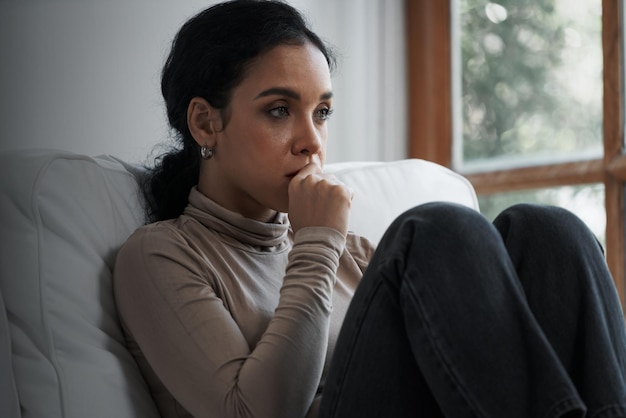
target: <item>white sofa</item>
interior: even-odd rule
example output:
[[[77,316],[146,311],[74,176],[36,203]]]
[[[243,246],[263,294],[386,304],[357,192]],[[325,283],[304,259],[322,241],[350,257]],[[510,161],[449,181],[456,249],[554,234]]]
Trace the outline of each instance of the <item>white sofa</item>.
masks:
[[[112,296],[111,273],[117,250],[135,228],[144,222],[142,206],[138,193],[137,181],[143,170],[112,157],[92,157],[48,150],[0,152],[0,417],[47,418],[148,418],[159,416],[139,371],[125,347]],[[389,163],[344,163],[327,165],[327,169],[355,190],[350,228],[376,242],[394,217],[410,207],[424,202],[438,200],[452,201],[479,209],[474,191],[466,179],[440,166],[421,160],[405,160]]]

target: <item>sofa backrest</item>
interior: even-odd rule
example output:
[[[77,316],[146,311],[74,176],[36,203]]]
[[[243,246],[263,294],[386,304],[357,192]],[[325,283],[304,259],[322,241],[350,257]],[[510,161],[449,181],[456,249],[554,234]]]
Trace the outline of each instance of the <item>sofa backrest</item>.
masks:
[[[89,157],[54,151],[31,151],[0,152],[0,417],[82,418],[86,417],[147,418],[159,416],[137,366],[125,346],[112,295],[111,275],[117,250],[135,228],[143,223],[143,211],[138,194],[137,178],[142,171],[112,157]],[[391,163],[346,163],[329,165],[327,169],[355,190],[350,228],[376,242],[388,224],[401,212],[416,204],[434,200],[448,200],[477,208],[476,197],[470,184],[462,177],[438,165],[419,160],[407,160]]]
[[[157,417],[158,413],[132,357],[126,349],[112,297],[111,274],[117,249],[135,228],[143,222],[135,177],[120,162],[110,158],[96,158],[45,151],[29,151],[0,154],[0,290],[5,305],[8,330],[0,333],[9,335],[13,383],[8,382],[9,392],[0,393],[2,408],[10,408],[11,415],[0,411],[0,416],[65,418],[94,417]],[[4,380],[6,360],[2,360],[0,375]],[[15,415],[15,409],[21,409],[21,415]]]

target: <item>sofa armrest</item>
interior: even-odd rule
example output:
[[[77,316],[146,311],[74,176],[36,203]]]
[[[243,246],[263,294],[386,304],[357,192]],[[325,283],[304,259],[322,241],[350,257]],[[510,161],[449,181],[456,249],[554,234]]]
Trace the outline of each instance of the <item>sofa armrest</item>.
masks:
[[[384,232],[394,219],[403,212],[420,204],[436,201],[445,201],[461,204],[479,210],[476,194],[470,182],[462,176],[440,165],[420,159],[407,159],[390,162],[359,162],[337,163],[327,165],[326,172],[331,173],[354,190],[349,229],[363,236],[377,244]]]

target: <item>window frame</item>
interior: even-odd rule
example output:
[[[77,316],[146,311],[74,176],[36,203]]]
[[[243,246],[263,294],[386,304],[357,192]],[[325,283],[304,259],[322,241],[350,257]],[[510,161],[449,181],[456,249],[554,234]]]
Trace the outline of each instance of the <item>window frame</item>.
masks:
[[[626,307],[625,216],[626,157],[624,153],[623,18],[620,0],[602,0],[603,90],[603,154],[602,158],[500,170],[475,172],[466,175],[479,195],[498,192],[595,183],[603,183],[605,188],[606,228],[606,256],[622,305]],[[452,168],[453,154],[453,115],[452,48],[452,0],[405,0],[405,7],[407,46],[409,126],[408,154],[410,158],[422,158]]]

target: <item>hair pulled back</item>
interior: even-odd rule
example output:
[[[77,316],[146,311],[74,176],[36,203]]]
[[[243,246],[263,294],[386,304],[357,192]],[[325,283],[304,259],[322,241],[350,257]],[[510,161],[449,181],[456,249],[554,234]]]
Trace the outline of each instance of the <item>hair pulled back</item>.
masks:
[[[303,44],[308,41],[321,50],[332,70],[334,66],[334,57],[322,40],[308,28],[307,23],[296,9],[280,1],[268,0],[234,0],[215,5],[197,14],[185,23],[174,38],[170,52],[162,71],[161,90],[166,106],[168,121],[176,136],[175,146],[168,152],[157,157],[154,167],[150,169],[143,185],[143,191],[146,198],[148,221],[156,221],[178,217],[184,211],[191,188],[197,184],[201,159],[198,145],[193,138],[187,125],[187,110],[190,100],[195,97],[202,97],[216,109],[227,110],[232,91],[244,78],[246,68],[256,57],[274,47],[283,44]]]

